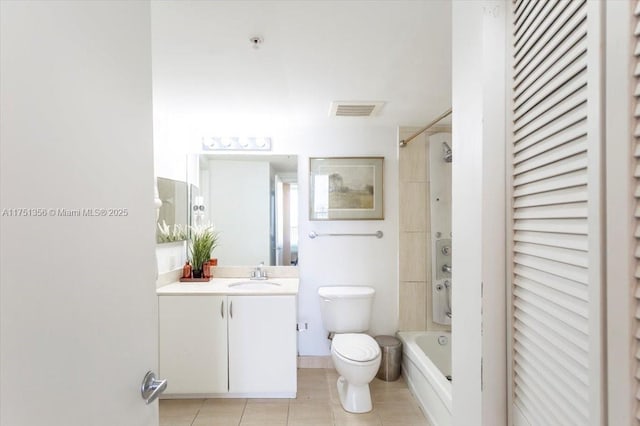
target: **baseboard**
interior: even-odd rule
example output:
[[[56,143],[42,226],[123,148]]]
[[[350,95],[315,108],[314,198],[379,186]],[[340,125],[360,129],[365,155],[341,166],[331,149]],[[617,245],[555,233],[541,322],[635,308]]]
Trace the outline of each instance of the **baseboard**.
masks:
[[[332,369],[334,368],[331,356],[298,356],[297,364],[298,368],[327,368]]]

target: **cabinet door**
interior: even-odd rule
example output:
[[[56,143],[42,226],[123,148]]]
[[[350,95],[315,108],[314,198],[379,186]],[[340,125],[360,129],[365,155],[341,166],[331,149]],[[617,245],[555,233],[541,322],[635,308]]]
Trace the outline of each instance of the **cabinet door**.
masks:
[[[168,379],[166,394],[185,394],[226,393],[228,389],[227,360],[227,329],[226,296],[199,295],[195,296],[164,296],[159,296],[159,376]]]
[[[269,393],[294,394],[296,390],[296,367],[297,353],[295,323],[296,319],[296,309],[295,296],[229,296],[230,312],[228,325],[229,329],[229,390],[233,393]]]

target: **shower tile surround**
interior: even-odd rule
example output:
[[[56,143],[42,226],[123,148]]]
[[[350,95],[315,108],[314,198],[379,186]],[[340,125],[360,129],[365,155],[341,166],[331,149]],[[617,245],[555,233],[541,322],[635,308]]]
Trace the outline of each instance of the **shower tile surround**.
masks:
[[[399,203],[400,207],[399,226],[399,331],[450,330],[450,326],[433,323],[431,293],[432,295],[431,246],[427,242],[431,241],[430,208],[429,202],[430,194],[428,134],[423,133],[403,148],[399,148]],[[414,134],[417,129],[400,129],[400,140]]]

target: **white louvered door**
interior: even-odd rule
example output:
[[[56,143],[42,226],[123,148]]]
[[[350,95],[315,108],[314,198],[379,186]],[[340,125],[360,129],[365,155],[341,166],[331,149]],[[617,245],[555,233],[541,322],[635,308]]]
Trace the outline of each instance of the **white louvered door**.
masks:
[[[563,1],[518,0],[513,3],[511,20],[512,54],[510,159],[512,172],[510,242],[512,262],[509,273],[510,287],[510,417],[515,425],[599,425],[603,414],[602,371],[602,304],[601,201],[601,121],[599,36],[600,3],[583,0]]]

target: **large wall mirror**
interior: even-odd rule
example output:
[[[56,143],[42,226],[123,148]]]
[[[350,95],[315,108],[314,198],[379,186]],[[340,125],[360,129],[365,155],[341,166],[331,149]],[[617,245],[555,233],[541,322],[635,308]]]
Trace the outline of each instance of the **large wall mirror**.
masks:
[[[211,222],[219,233],[219,243],[213,254],[218,260],[218,265],[256,265],[262,262],[266,265],[292,266],[298,264],[298,200],[297,155],[268,155],[226,154],[202,154],[199,158],[199,194],[204,207],[203,219]]]

